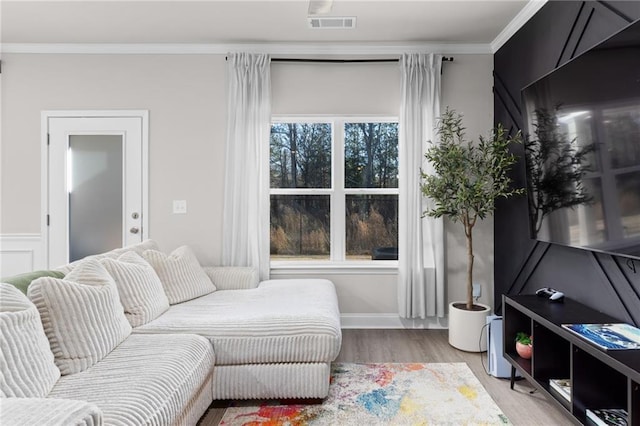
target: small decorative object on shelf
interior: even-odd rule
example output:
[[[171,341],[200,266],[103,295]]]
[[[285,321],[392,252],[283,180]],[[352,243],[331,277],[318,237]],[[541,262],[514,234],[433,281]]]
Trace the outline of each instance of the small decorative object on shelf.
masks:
[[[571,402],[571,384],[570,379],[550,379],[549,382],[551,392],[563,397],[567,402]]]
[[[640,349],[640,329],[628,324],[620,323],[614,324],[563,324],[562,327],[566,328],[586,340],[605,350],[617,350]]]
[[[626,410],[622,409],[586,409],[587,418],[593,425],[602,426],[628,426],[628,414]]]
[[[532,355],[532,336],[526,333],[522,332],[518,332],[516,335],[516,351],[521,358],[527,359],[531,359]]]

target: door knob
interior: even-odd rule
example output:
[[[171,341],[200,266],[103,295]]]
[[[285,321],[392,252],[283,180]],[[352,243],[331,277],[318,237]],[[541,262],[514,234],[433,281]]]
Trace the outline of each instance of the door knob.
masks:
[[[133,227],[130,229],[130,233],[135,234],[137,234],[139,232],[139,228],[135,227]]]

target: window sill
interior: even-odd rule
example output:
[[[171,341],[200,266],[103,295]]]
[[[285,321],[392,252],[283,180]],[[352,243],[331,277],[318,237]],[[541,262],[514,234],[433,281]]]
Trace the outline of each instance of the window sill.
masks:
[[[387,261],[370,261],[360,262],[356,261],[334,262],[329,261],[325,262],[279,261],[272,261],[270,265],[271,275],[297,275],[320,274],[327,275],[331,274],[342,275],[364,275],[371,274],[396,275],[398,271],[398,261],[391,260]]]

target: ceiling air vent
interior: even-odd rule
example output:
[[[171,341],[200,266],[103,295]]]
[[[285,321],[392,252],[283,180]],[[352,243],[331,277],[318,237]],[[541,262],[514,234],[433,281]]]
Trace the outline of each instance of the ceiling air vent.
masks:
[[[354,29],[356,26],[356,17],[308,17],[308,22],[309,28],[314,29]]]

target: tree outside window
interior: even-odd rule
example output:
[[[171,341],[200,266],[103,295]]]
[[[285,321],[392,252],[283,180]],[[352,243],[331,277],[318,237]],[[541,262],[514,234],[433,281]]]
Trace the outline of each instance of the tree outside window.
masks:
[[[396,120],[350,119],[313,120],[308,118],[301,121],[295,120],[276,121],[272,124],[270,153],[271,235],[271,260],[370,260],[397,259],[398,221],[398,128]]]

